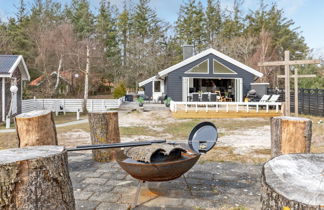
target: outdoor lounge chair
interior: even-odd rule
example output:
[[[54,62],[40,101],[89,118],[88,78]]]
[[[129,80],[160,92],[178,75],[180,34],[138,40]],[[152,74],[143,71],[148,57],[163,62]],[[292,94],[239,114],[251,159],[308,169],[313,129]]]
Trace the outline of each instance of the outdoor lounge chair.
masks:
[[[209,93],[203,93],[202,96],[202,101],[204,102],[208,102],[209,100]]]
[[[280,96],[281,95],[272,95],[268,101],[266,102],[277,102]]]
[[[264,102],[268,102],[268,101],[270,97],[270,95],[263,95],[259,102],[264,103]]]
[[[198,102],[199,100],[199,93],[193,93],[192,96],[192,101],[194,102]]]

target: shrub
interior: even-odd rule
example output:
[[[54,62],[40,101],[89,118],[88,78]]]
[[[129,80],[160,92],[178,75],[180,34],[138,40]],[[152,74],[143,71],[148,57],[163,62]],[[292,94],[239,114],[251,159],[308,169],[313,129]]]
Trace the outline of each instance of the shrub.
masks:
[[[113,93],[113,97],[115,98],[119,98],[125,96],[126,94],[126,88],[124,84],[123,83],[119,83],[114,89]]]

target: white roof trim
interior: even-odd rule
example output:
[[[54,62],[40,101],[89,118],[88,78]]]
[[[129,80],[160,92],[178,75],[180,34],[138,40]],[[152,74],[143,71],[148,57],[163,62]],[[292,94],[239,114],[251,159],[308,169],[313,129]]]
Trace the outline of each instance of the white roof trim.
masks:
[[[204,51],[185,60],[166,69],[158,73],[159,76],[163,76],[179,68],[188,64],[209,54],[214,54],[214,55],[223,59],[245,70],[259,77],[262,77],[263,75],[261,72],[257,71],[234,59],[214,49],[211,48]]]
[[[11,77],[10,74],[0,74],[0,78],[10,78]]]
[[[269,85],[269,83],[249,83],[252,85]]]
[[[154,76],[150,78],[143,81],[139,83],[139,87],[141,87],[156,79],[156,76]]]
[[[21,71],[22,75],[22,79],[24,80],[28,80],[29,82],[30,78],[30,77],[27,67],[23,58],[22,55],[19,55],[16,61],[12,67],[11,67],[9,71],[10,75],[11,78],[14,71],[15,71],[20,62],[22,62],[22,63],[24,67],[24,73],[22,72]]]
[[[253,74],[258,77],[262,77],[263,75],[261,72],[257,71],[250,67],[226,55],[212,48],[211,48],[191,57],[168,68],[159,72],[158,75],[160,77],[164,76],[173,71],[190,63],[194,61],[210,54],[212,54],[229,62]],[[140,87],[152,81],[157,77],[155,76],[153,77],[152,77],[139,83],[139,85]]]

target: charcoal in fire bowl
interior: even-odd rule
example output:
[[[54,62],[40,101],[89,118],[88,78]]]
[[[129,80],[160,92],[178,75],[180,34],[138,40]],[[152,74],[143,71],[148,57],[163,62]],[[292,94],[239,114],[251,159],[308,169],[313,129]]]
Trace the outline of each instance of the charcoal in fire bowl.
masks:
[[[146,146],[141,147],[137,147],[125,148],[124,153],[126,156],[136,161],[138,161],[148,163],[156,163],[160,162],[173,161],[181,158],[181,153],[186,151],[187,150],[179,145],[173,145],[165,143],[166,144],[154,144]]]
[[[148,147],[146,149],[140,149],[135,153],[120,151],[118,152],[116,160],[121,167],[134,178],[144,181],[169,181],[178,178],[191,169],[196,163],[200,157],[201,153],[205,153],[212,149],[216,143],[218,136],[216,126],[209,122],[202,122],[194,127],[189,136],[188,143],[189,149],[184,149],[187,148],[174,144],[172,150],[170,146],[166,146],[161,150],[162,144]],[[130,151],[134,148],[132,148],[127,151]]]

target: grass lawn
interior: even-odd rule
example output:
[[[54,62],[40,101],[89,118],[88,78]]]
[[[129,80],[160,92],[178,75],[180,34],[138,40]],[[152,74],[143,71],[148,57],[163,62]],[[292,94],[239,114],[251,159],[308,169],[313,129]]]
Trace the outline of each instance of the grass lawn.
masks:
[[[168,135],[167,140],[187,139],[190,132],[193,127],[203,120],[194,119],[189,120],[175,120],[170,123],[166,123],[159,125],[147,125],[124,127],[120,127],[121,138],[134,138],[137,136],[147,136],[159,138],[163,138],[163,136]],[[230,161],[239,162],[262,163],[268,159],[270,155],[270,149],[253,149],[250,155],[242,155],[235,153],[235,148],[228,146],[216,146],[216,147],[205,155],[200,158],[200,163],[211,161]],[[269,119],[257,118],[259,119],[208,119],[212,122],[219,128],[219,136],[229,135],[239,129],[254,129],[260,127],[269,126]],[[316,138],[316,144],[312,144],[311,151],[313,153],[324,153],[324,146],[323,142],[324,130],[324,123],[318,124],[317,122],[324,118],[309,116],[301,116],[313,119],[313,142]],[[0,133],[0,149],[17,147],[17,141],[16,132],[10,133]],[[57,128],[57,135],[77,130],[81,130],[89,133],[89,127],[88,123],[83,123],[81,124],[62,127]],[[75,121],[76,119],[75,113],[68,113],[70,114],[55,116],[55,121],[57,125],[65,122]],[[87,118],[83,115],[83,119]]]

